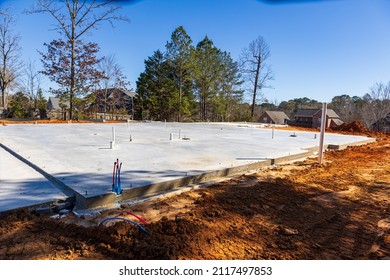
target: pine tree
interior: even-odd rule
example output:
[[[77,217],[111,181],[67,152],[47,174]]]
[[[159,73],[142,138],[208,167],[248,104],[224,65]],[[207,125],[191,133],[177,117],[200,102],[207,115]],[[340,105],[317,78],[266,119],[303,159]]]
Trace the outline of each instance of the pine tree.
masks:
[[[213,45],[213,42],[206,36],[203,40],[198,43],[192,54],[192,63],[191,72],[195,91],[199,104],[199,109],[200,119],[204,121],[208,120],[210,110],[209,108],[212,99],[216,96],[218,91],[217,84],[218,78],[220,77],[221,65],[219,59],[221,51]]]
[[[166,53],[167,61],[172,70],[172,73],[174,80],[177,98],[174,103],[175,110],[177,111],[178,116],[177,120],[182,122],[183,116],[190,116],[192,113],[194,105],[194,97],[192,91],[192,86],[190,74],[190,68],[191,52],[193,48],[191,39],[182,26],[180,26],[174,30],[171,36],[171,41],[166,43]]]
[[[137,85],[137,91],[138,95],[135,100],[138,112],[141,111],[141,119],[164,120],[174,120],[175,106],[174,83],[173,81],[172,70],[167,62],[163,53],[158,49],[154,54],[145,61],[145,71],[141,74],[136,83]]]
[[[241,88],[243,81],[241,75],[239,71],[238,63],[231,58],[230,54],[226,52],[222,52],[220,56],[220,61],[222,65],[222,69],[220,75],[220,85],[219,102],[220,106],[218,111],[219,117],[221,121],[230,121],[235,120],[234,114],[238,109],[239,104],[242,102],[243,92]]]

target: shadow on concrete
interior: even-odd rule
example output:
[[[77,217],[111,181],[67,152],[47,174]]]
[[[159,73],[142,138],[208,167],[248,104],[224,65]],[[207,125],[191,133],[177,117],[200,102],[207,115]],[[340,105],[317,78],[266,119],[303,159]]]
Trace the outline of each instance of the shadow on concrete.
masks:
[[[44,179],[34,179],[15,182],[16,181],[4,180],[1,181],[0,194],[0,212],[8,211],[21,208],[30,207],[53,202],[64,199],[68,196],[64,194],[48,181]]]

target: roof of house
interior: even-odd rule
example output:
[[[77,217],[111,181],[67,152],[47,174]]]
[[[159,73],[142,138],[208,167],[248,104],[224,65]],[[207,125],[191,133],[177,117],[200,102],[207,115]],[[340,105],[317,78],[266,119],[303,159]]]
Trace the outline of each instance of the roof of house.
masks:
[[[134,97],[137,95],[138,95],[138,93],[130,91],[126,91],[125,94],[133,98]]]
[[[336,119],[332,119],[333,122],[338,126],[342,125],[344,122],[341,120],[337,118]]]
[[[104,95],[104,93],[106,93],[108,98],[109,98],[113,95],[112,94],[118,93],[122,93],[132,98],[139,94],[135,93],[137,92],[133,92],[129,90],[124,90],[117,88],[109,88],[105,89],[100,89],[95,92],[95,93]]]
[[[332,109],[327,109],[326,112],[328,117],[331,118],[340,118],[336,112]],[[320,111],[322,112],[322,108]]]
[[[266,115],[267,113],[270,118],[271,118],[274,123],[278,124],[282,124],[286,121],[284,120],[287,119],[289,120],[289,117],[282,111],[265,111]]]
[[[60,110],[62,109],[60,105],[61,104],[66,105],[64,106],[70,108],[70,104],[69,101],[65,101],[61,102],[60,98],[53,97],[49,97],[49,99],[47,105],[47,109],[50,110]]]
[[[300,117],[312,117],[317,111],[318,113],[318,109],[300,109],[293,115],[297,117],[299,116]]]
[[[299,109],[294,115],[294,116],[305,117],[313,117],[316,113],[321,112],[322,112],[322,109]],[[333,109],[327,109],[326,112],[328,117],[331,118],[340,118],[337,114]]]

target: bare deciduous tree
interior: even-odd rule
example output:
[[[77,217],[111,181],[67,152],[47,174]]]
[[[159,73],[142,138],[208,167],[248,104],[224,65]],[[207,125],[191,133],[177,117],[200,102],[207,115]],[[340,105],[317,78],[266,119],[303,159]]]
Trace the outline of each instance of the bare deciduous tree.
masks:
[[[386,117],[390,112],[390,81],[386,84],[382,83],[377,83],[373,86],[370,89],[370,95],[373,101],[373,109],[375,117],[375,121],[377,121]]]
[[[377,83],[371,87],[369,93],[365,94],[362,99],[361,105],[359,106],[358,110],[360,117],[361,122],[368,128],[372,128],[373,124],[378,121],[386,117],[390,112],[390,82],[387,83],[387,85],[381,82],[382,83]]]
[[[23,81],[21,90],[29,97],[33,104],[34,111],[35,109],[36,111],[41,88],[41,79],[40,74],[36,69],[35,64],[36,63],[30,60],[25,67]]]
[[[109,88],[113,88],[117,89],[126,90],[129,88],[130,84],[127,79],[123,73],[122,68],[118,63],[114,55],[108,55],[103,58],[100,62],[98,66],[98,70],[102,73],[103,77],[102,82],[99,89],[105,91],[104,98],[104,114],[108,113],[107,112],[107,105],[114,106],[115,102],[114,98],[111,100],[107,100],[107,95]]]
[[[70,82],[69,86],[70,116],[72,120],[73,103],[75,84],[75,71],[77,42],[81,42],[81,37],[94,29],[98,28],[101,23],[108,22],[112,25],[114,21],[120,20],[124,21],[128,21],[128,19],[117,14],[122,7],[113,4],[117,1],[109,0],[102,1],[94,0],[62,0],[60,6],[56,0],[37,0],[37,5],[33,6],[29,13],[48,13],[55,19],[56,23],[54,29],[64,36],[71,45],[71,50],[69,54],[70,60]]]
[[[274,79],[273,70],[272,72],[271,66],[267,64],[267,60],[269,59],[270,55],[270,51],[268,45],[262,36],[260,36],[250,43],[248,47],[243,50],[240,59],[240,67],[246,82],[250,83],[253,87],[252,94],[251,117],[253,118],[255,109],[256,99],[259,93],[264,88],[268,87],[268,82]]]
[[[20,38],[18,34],[12,32],[12,26],[14,25],[14,21],[13,16],[9,14],[7,10],[3,10],[5,11],[0,11],[0,80],[1,100],[0,107],[7,108],[7,99],[8,91],[11,87],[15,85],[16,80],[20,73],[20,68],[23,66],[19,59],[20,55],[20,45],[19,47]]]

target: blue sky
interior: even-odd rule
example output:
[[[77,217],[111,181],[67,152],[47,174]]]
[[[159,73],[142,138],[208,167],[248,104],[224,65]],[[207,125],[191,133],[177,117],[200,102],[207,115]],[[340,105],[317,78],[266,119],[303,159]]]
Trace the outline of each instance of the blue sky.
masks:
[[[114,28],[107,24],[92,33],[86,40],[96,42],[101,46],[101,55],[114,54],[134,88],[139,75],[144,69],[144,61],[158,49],[163,50],[174,29],[182,24],[195,44],[207,36],[212,39],[216,47],[231,53],[233,58],[237,60],[243,48],[260,35],[268,42],[271,52],[270,63],[274,71],[275,79],[271,82],[272,88],[263,91],[265,97],[271,101],[281,101],[302,97],[306,97],[329,103],[333,96],[344,94],[362,96],[377,82],[390,82],[390,0],[345,0],[313,1],[305,0],[291,1],[283,0],[278,4],[270,0],[139,0],[137,1],[118,1],[123,8],[121,13],[129,17],[131,23],[117,23]],[[10,12],[16,15],[15,31],[21,36],[23,60],[35,60],[40,68],[39,56],[37,50],[44,51],[43,44],[59,37],[58,33],[50,30],[55,21],[48,15],[26,15],[21,12],[33,4],[33,0],[1,1],[1,9],[10,6]]]

